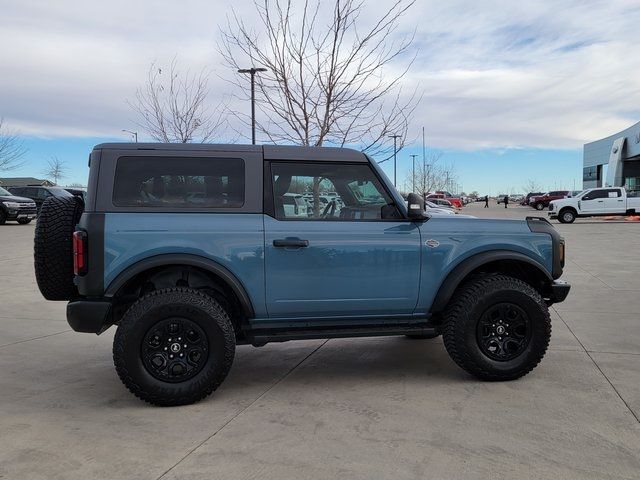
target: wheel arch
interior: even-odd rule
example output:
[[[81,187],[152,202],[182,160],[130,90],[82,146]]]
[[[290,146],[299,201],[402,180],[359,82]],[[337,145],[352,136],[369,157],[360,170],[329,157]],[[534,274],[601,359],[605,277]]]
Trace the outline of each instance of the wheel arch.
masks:
[[[482,273],[503,273],[520,279],[529,284],[544,296],[553,281],[552,276],[541,263],[519,252],[503,250],[476,254],[464,260],[451,270],[439,288],[431,308],[431,313],[441,313],[446,307],[456,290],[466,279],[475,274]]]
[[[578,214],[577,209],[573,206],[570,205],[561,207],[557,214],[559,215],[564,211],[571,210],[576,216],[577,218]]]
[[[131,265],[118,274],[105,289],[105,297],[118,297],[126,287],[144,278],[152,272],[157,272],[166,268],[179,267],[186,267],[196,269],[207,274],[229,289],[235,296],[242,314],[247,318],[255,317],[255,311],[250,297],[245,287],[235,274],[219,263],[213,260],[193,254],[163,254],[146,258]]]

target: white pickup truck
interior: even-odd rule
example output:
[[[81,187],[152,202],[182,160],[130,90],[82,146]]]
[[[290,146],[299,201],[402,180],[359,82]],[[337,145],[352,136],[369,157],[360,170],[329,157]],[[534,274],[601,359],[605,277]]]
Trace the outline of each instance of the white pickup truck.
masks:
[[[573,197],[557,200],[550,201],[548,214],[550,218],[557,219],[562,223],[572,223],[579,217],[605,216],[612,215],[629,215],[640,214],[640,197],[629,197],[625,189],[621,187],[608,187],[604,188],[595,188],[586,190]]]

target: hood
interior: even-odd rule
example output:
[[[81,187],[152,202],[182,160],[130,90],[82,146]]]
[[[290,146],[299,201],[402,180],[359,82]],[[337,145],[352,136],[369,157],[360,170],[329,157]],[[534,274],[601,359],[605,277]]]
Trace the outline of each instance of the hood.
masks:
[[[0,195],[0,201],[2,202],[6,202],[27,203],[34,203],[34,200],[33,200],[29,198],[10,195]]]

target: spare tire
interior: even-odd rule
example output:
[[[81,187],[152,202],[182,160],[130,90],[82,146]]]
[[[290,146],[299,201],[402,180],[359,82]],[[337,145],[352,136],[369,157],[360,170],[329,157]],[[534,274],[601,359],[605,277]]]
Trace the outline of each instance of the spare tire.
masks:
[[[49,197],[43,203],[38,216],[35,230],[34,257],[35,273],[38,286],[43,296],[48,300],[70,300],[78,295],[77,288],[73,282],[74,277],[73,266],[73,233],[84,209],[84,202],[78,197]]]

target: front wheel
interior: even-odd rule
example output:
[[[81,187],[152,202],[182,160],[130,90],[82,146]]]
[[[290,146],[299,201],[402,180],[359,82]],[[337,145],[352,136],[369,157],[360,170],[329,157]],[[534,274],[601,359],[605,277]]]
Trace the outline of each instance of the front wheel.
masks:
[[[560,213],[558,218],[561,223],[572,223],[576,220],[576,215],[574,211],[569,209],[570,210],[565,210],[561,212]]]
[[[212,393],[223,382],[231,367],[235,352],[235,333],[228,314],[216,300],[199,291],[186,288],[172,288],[150,292],[138,300],[129,308],[120,322],[114,339],[113,354],[117,374],[128,389],[135,395],[145,401],[160,406],[171,406],[195,403]]]
[[[446,349],[453,360],[463,369],[481,379],[497,381],[506,380],[514,380],[527,374],[542,360],[549,344],[551,332],[551,324],[548,308],[539,293],[528,284],[518,279],[502,275],[489,275],[482,277],[474,277],[457,290],[445,312],[443,338]]]

